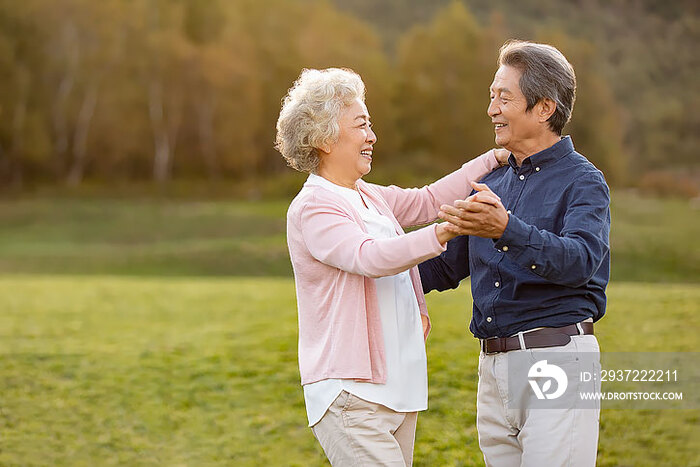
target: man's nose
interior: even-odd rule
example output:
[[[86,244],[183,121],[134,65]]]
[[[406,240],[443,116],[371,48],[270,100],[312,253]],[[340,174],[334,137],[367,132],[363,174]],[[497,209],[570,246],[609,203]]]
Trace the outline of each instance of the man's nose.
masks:
[[[496,106],[495,100],[491,100],[489,103],[487,110],[487,114],[492,117],[497,115],[501,112],[497,104]]]

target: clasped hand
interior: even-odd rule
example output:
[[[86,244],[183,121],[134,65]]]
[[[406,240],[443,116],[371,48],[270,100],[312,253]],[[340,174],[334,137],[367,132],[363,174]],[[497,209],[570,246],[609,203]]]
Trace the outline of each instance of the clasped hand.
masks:
[[[488,238],[500,238],[505,230],[508,222],[508,214],[499,197],[485,184],[472,182],[472,187],[478,192],[463,200],[457,200],[453,205],[441,205],[438,217],[450,223],[445,223],[444,229],[456,235],[470,235]]]

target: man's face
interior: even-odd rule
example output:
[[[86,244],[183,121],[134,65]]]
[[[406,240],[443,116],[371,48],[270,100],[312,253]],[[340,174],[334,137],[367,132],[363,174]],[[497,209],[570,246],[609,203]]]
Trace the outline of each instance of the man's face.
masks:
[[[490,88],[490,102],[487,112],[495,126],[495,143],[515,153],[528,147],[530,142],[542,134],[543,126],[539,121],[535,111],[537,106],[526,113],[527,104],[526,99],[520,89],[519,82],[522,73],[515,68],[503,65],[497,70]]]

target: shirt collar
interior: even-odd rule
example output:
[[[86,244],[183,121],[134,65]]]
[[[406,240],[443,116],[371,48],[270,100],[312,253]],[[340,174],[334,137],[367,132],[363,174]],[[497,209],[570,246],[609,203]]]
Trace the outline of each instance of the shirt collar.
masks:
[[[348,188],[337,185],[328,180],[321,176],[316,174],[310,173],[305,184],[312,186],[319,186],[340,194],[351,192],[356,194],[356,191]]]
[[[358,191],[345,187],[337,185],[321,176],[311,173],[305,182],[305,186],[318,186],[340,195],[351,202],[355,208],[364,208],[363,202]]]
[[[543,167],[556,161],[574,151],[573,143],[570,136],[564,136],[555,144],[525,159],[523,163],[522,167],[518,167],[515,157],[511,154],[509,157],[508,162],[514,172],[521,172],[524,170],[532,170],[533,167]]]

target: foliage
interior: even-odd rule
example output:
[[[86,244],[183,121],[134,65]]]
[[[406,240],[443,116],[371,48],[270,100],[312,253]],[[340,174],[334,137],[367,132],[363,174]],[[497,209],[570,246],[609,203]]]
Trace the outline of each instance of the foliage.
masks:
[[[7,124],[0,126],[0,183],[20,189],[46,183],[121,183],[125,181],[233,180],[237,183],[279,176],[287,170],[273,147],[275,123],[282,97],[303,67],[347,66],[357,70],[366,80],[368,105],[379,135],[376,156],[388,163],[378,177],[389,182],[394,172],[412,183],[424,174],[436,175],[457,160],[480,153],[493,144],[493,133],[485,113],[486,95],[500,43],[513,36],[550,41],[563,49],[577,68],[580,86],[571,132],[578,148],[604,170],[613,185],[627,182],[631,154],[638,170],[660,165],[693,166],[698,124],[694,116],[697,62],[693,53],[699,28],[696,8],[683,16],[678,8],[661,11],[651,2],[637,2],[627,12],[623,1],[591,7],[594,2],[491,2],[488,7],[479,2],[396,0],[385,2],[346,2],[336,5],[326,0],[242,0],[201,2],[192,0],[87,1],[0,0],[0,117]],[[628,39],[628,32],[652,43]]]
[[[632,177],[651,169],[673,166],[697,167],[696,149],[700,143],[700,122],[695,110],[700,104],[700,95],[697,77],[699,65],[697,50],[700,39],[700,3],[693,0],[680,0],[672,2],[617,0],[493,0],[486,2],[475,0],[461,0],[482,26],[497,23],[504,36],[530,40],[553,40],[552,31],[558,31],[554,44],[570,53],[570,48],[564,45],[573,41],[589,51],[587,59],[582,63],[571,56],[580,80],[579,94],[570,132],[578,133],[577,123],[593,120],[592,127],[622,134],[623,152],[614,147],[620,142],[616,139],[604,143],[603,153],[615,152],[615,157],[624,156],[622,162],[609,158],[599,165],[622,164],[622,169]],[[357,15],[375,25],[389,47],[401,41],[406,30],[423,24],[454,0],[425,1],[421,0],[394,0],[382,2],[380,7],[374,0],[355,0],[351,2],[335,0],[337,7]],[[576,138],[577,145],[591,147],[585,153],[594,160],[597,141],[591,141],[592,135],[584,134]],[[588,103],[593,100],[604,103],[605,110]],[[580,111],[585,105],[590,111],[584,116]],[[631,157],[634,164],[627,166],[624,160]],[[614,181],[624,181],[624,177],[616,176]],[[582,72],[590,76],[583,81]]]
[[[0,279],[0,330],[0,464],[9,466],[158,465],[269,465],[318,466],[328,464],[307,426],[296,360],[296,321],[294,288],[291,279],[172,279],[56,276],[5,276]],[[474,426],[478,345],[464,328],[470,299],[466,287],[461,290],[427,296],[435,326],[428,341],[430,409],[419,417],[414,465],[477,465],[481,463]],[[603,351],[687,351],[695,348],[700,290],[694,285],[615,284],[609,287],[609,312],[596,328]],[[598,465],[697,465],[698,410],[641,410],[602,410]]]
[[[496,39],[494,31],[482,29],[462,4],[454,2],[441,12],[426,26],[417,26],[406,33],[399,45],[398,60],[398,70],[401,86],[396,103],[401,128],[405,128],[402,155],[429,158],[432,167],[444,172],[466,158],[484,152],[485,148],[493,146],[492,126],[485,110],[488,103],[487,94],[493,75],[494,65],[500,39]]]
[[[107,180],[152,178],[162,183],[175,177],[248,178],[281,171],[284,165],[272,147],[274,124],[281,97],[303,67],[353,66],[364,75],[379,97],[390,74],[372,29],[357,20],[343,16],[323,1],[305,3],[280,1],[263,3],[244,0],[229,2],[206,2],[155,0],[133,2],[69,0],[54,1],[49,8],[41,8],[42,0],[29,0],[25,3],[0,1],[0,21],[14,27],[0,28],[0,73],[6,74],[9,85],[0,96],[0,109],[13,124],[0,130],[0,177],[17,184],[44,179],[79,185],[85,177]],[[377,105],[380,117],[389,106]],[[334,36],[334,41],[319,41],[323,36]],[[23,47],[23,39],[31,41],[32,47]]]

